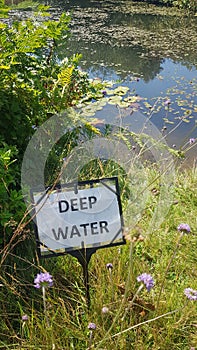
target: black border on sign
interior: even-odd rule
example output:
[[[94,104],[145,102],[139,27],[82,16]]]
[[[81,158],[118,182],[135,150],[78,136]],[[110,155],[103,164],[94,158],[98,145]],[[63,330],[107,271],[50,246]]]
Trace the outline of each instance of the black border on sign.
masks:
[[[81,187],[88,184],[91,188],[95,184],[99,184],[99,183],[103,185],[115,193],[117,196],[120,217],[122,236],[122,241],[117,242],[113,243],[114,239],[109,244],[81,249],[74,248],[69,250],[65,249],[65,251],[61,252],[57,252],[44,245],[39,239],[38,227],[37,224],[36,217],[35,204],[33,194],[37,192],[43,192],[43,190],[37,188],[35,189],[31,189],[30,193],[31,197],[32,205],[32,211],[34,219],[34,229],[36,238],[37,250],[39,258],[46,258],[55,257],[67,254],[69,254],[77,258],[79,258],[82,254],[82,250],[87,251],[87,256],[91,256],[97,249],[99,249],[121,245],[126,243],[126,241],[123,234],[124,224],[122,212],[122,208],[120,196],[120,191],[118,181],[118,177],[113,177],[109,178],[105,178],[90,180],[75,182],[53,186],[48,186],[50,187],[45,188],[45,192],[44,195],[48,193],[51,190],[57,191],[57,190],[61,191],[62,188],[73,188],[77,192],[79,187]],[[110,186],[106,183],[110,181],[114,182],[116,189],[116,191],[110,188]],[[49,253],[41,254],[41,245],[47,248]],[[119,231],[116,233],[118,234],[121,232]]]

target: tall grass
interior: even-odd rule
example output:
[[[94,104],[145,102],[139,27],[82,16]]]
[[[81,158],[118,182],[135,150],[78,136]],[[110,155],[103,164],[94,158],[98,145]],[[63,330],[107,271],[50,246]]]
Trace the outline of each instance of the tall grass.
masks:
[[[98,250],[92,257],[89,266],[91,304],[89,310],[86,303],[81,266],[75,259],[68,255],[40,261],[36,255],[28,259],[27,249],[33,250],[34,238],[32,234],[22,254],[18,255],[16,248],[9,253],[1,265],[1,281],[0,294],[1,306],[0,349],[62,349],[73,349],[77,350],[94,349],[120,350],[170,349],[189,350],[197,344],[196,327],[196,300],[190,300],[183,294],[186,287],[197,289],[196,251],[197,247],[196,233],[197,201],[196,193],[197,175],[197,169],[187,170],[177,170],[174,186],[174,197],[167,216],[161,225],[150,233],[146,232],[150,219],[150,208],[146,208],[140,221],[127,234],[127,243],[123,246]],[[42,291],[33,287],[34,278],[39,271],[48,271],[53,277],[54,283],[53,287],[46,289],[46,303],[47,321],[44,313]],[[145,287],[135,296],[140,284],[136,277],[145,272],[152,275],[155,284],[149,293]],[[180,239],[180,233],[176,227],[183,222],[188,223],[191,228],[191,233],[186,234]],[[154,198],[156,194],[150,190],[149,199],[154,205],[158,205]],[[91,322],[95,323],[97,329],[89,330],[87,326]],[[109,263],[113,264],[113,269],[109,271],[105,266]]]

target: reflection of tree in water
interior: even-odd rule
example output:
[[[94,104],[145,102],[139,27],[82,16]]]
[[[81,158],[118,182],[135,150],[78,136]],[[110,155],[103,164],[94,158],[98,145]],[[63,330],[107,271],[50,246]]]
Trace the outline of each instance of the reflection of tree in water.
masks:
[[[112,47],[106,44],[98,43],[86,43],[79,41],[71,41],[70,48],[71,52],[77,52],[82,53],[83,57],[83,69],[88,70],[91,66],[93,71],[98,71],[101,66],[101,62],[106,67],[112,67],[115,72],[118,72],[118,75],[123,79],[127,76],[129,71],[137,76],[143,76],[144,81],[148,82],[150,80],[154,78],[161,70],[161,64],[163,61],[163,59],[156,57],[140,57],[144,55],[144,50],[140,47],[133,48],[127,47]],[[68,53],[66,49],[65,54]]]
[[[197,37],[196,35],[197,21],[196,17],[180,16],[172,16],[169,12],[162,15],[154,13],[133,13],[127,0],[123,2],[115,1],[109,5],[109,1],[83,1],[80,6],[80,1],[72,0],[69,6],[74,6],[72,31],[74,35],[72,40],[73,52],[83,51],[85,59],[88,60],[86,52],[81,47],[81,43],[85,42],[89,52],[91,52],[90,59],[95,62],[100,60],[110,66],[114,63],[114,65],[121,63],[122,70],[129,70],[143,75],[146,80],[151,79],[159,70],[159,65],[163,57],[168,57],[176,62],[180,62],[190,67],[196,64],[196,53]],[[74,45],[74,37],[77,37],[77,45]],[[147,66],[148,72],[145,72],[144,66]],[[103,6],[97,6],[99,2]],[[108,4],[107,8],[104,4]],[[80,45],[78,41],[80,37]],[[92,53],[96,50],[96,54]]]
[[[134,8],[131,2],[127,0],[123,1],[98,0],[92,1],[71,0],[68,2],[63,2],[56,0],[56,3],[61,4],[67,9],[73,9],[72,20],[72,29],[73,35],[70,43],[70,47],[73,53],[77,52],[81,52],[86,63],[84,63],[84,68],[87,69],[92,65],[93,69],[98,69],[99,62],[108,67],[113,67],[115,72],[117,70],[123,79],[129,72],[144,76],[145,82],[150,80],[161,71],[160,66],[164,58],[169,58],[184,65],[189,68],[196,65],[196,54],[197,38],[196,34],[197,22],[197,18],[185,16],[179,14],[175,15],[165,9],[161,11],[155,12],[145,12],[150,11],[150,7],[144,7],[144,11],[142,14],[143,9],[138,5]]]

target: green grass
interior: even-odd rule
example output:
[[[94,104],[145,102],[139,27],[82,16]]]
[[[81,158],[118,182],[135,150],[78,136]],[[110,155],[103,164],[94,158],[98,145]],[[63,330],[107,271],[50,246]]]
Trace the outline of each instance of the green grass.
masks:
[[[196,233],[197,201],[196,193],[197,175],[197,169],[183,171],[177,170],[173,186],[174,194],[172,203],[164,220],[156,230],[147,231],[151,217],[151,212],[147,207],[143,212],[141,219],[129,232],[126,245],[99,250],[93,255],[89,265],[91,305],[89,311],[86,304],[81,267],[77,261],[69,255],[40,261],[36,256],[28,259],[27,249],[34,250],[34,239],[33,234],[26,244],[26,248],[18,254],[16,249],[7,255],[2,266],[0,294],[1,306],[0,349],[36,349],[83,350],[88,349],[90,333],[87,326],[89,322],[94,322],[98,328],[93,333],[92,349],[123,350],[144,350],[149,349],[160,350],[188,350],[197,343],[196,328],[196,301],[189,301],[184,294],[184,289],[188,287],[197,289],[196,251],[197,247]],[[51,322],[48,327],[43,309],[42,292],[33,287],[34,276],[40,271],[49,271],[53,276],[55,286],[47,289],[47,316]],[[136,277],[144,272],[151,274],[156,282],[154,287],[149,293],[144,287],[131,306],[131,301],[139,286]],[[176,247],[180,234],[177,230],[177,226],[182,222],[189,223],[192,232],[183,236],[178,247]],[[154,207],[158,204],[150,190],[148,201],[152,202]],[[111,275],[105,266],[110,262],[114,265]],[[26,313],[30,319],[23,324],[20,317]],[[103,305],[109,308],[109,313],[102,314]],[[147,174],[151,173],[150,178],[154,175],[147,168]]]

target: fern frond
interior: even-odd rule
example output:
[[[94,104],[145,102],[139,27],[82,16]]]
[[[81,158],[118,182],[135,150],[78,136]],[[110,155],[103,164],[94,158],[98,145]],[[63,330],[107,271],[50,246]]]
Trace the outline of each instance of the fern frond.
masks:
[[[66,86],[70,85],[71,81],[72,74],[74,69],[74,65],[70,66],[72,67],[67,67],[61,71],[62,72],[58,74],[58,84],[64,87],[65,86]]]

